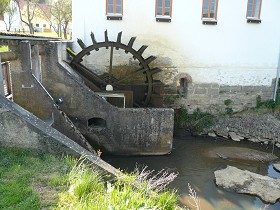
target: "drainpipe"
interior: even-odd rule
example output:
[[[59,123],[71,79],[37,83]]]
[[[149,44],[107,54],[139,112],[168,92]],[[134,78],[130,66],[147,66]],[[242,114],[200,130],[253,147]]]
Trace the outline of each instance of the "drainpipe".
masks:
[[[280,48],[279,51],[278,62],[277,73],[276,78],[274,91],[273,100],[275,103],[276,99],[277,92],[279,80],[280,66]]]
[[[0,95],[4,96],[5,95],[4,91],[3,80],[2,65],[1,62],[2,64],[2,57],[0,52]]]

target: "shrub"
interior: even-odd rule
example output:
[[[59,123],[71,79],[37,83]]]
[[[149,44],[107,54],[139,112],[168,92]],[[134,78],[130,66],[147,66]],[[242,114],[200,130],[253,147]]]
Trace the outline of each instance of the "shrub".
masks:
[[[231,104],[232,104],[232,100],[230,99],[226,99],[224,102],[225,105],[228,106]]]
[[[195,135],[202,132],[204,129],[213,125],[215,118],[215,116],[210,113],[201,111],[199,108],[198,108],[192,112],[194,113],[189,114],[187,109],[181,108],[175,111],[175,127],[180,128],[184,128],[188,130],[193,134]]]

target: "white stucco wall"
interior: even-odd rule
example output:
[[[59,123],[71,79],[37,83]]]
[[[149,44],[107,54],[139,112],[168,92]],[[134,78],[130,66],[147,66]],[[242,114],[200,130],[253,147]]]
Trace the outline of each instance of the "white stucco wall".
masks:
[[[246,18],[247,0],[236,0],[232,1],[224,0],[219,0],[218,13],[218,25],[203,25],[201,20],[202,0],[173,0],[173,7],[172,22],[168,23],[160,22],[156,22],[155,17],[155,0],[124,0],[124,13],[123,20],[107,20],[106,15],[105,0],[73,0],[73,41],[80,37],[86,44],[91,45],[90,32],[94,31],[97,41],[104,41],[104,31],[108,28],[109,40],[116,40],[118,32],[123,31],[123,35],[122,42],[127,44],[131,36],[137,36],[135,44],[136,50],[141,44],[149,45],[149,48],[145,51],[144,56],[154,55],[165,60],[171,60],[170,66],[180,73],[188,73],[192,78],[193,83],[217,83],[221,85],[265,85],[270,86],[273,78],[275,78],[277,69],[280,43],[280,28],[278,21],[280,18],[280,0],[263,0],[261,15],[262,23],[258,24],[247,23]],[[79,51],[79,47],[76,45],[74,50]]]

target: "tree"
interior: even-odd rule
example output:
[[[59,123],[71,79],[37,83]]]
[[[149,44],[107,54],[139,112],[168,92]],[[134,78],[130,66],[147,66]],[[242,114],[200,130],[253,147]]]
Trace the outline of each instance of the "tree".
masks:
[[[3,16],[7,11],[10,5],[10,0],[0,0],[0,15]]]
[[[9,31],[11,30],[11,27],[13,23],[17,20],[17,16],[18,8],[16,4],[13,0],[9,0],[10,2],[7,12],[7,18],[4,17],[4,22],[6,26],[6,30]]]
[[[51,15],[55,24],[51,24],[57,33],[59,37],[62,37],[62,32],[63,34],[65,39],[67,39],[67,32],[70,21],[71,23],[72,17],[72,1],[70,0],[58,0],[51,3]]]
[[[17,4],[20,9],[19,10],[21,21],[26,24],[29,28],[30,34],[34,34],[34,27],[32,22],[37,9],[37,6],[38,0],[26,0],[21,2],[21,0],[15,0]],[[21,8],[21,4],[24,3],[24,4]]]
[[[17,18],[17,12],[18,8],[14,0],[0,0],[0,15],[3,16],[3,19],[6,26],[6,30],[9,31],[10,31],[12,25],[15,21]]]

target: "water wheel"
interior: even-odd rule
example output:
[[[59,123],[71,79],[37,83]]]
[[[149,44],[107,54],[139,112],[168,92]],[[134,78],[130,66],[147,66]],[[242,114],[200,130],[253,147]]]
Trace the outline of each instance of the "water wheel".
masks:
[[[77,71],[84,79],[86,84],[94,91],[105,91],[107,85],[111,85],[114,91],[133,91],[133,107],[162,107],[162,97],[163,83],[158,80],[154,80],[153,76],[162,70],[158,68],[150,68],[149,64],[157,58],[154,56],[149,56],[147,59],[142,56],[147,47],[146,45],[141,46],[138,50],[133,49],[133,45],[137,37],[133,37],[129,40],[128,45],[121,43],[122,32],[118,33],[117,41],[109,41],[107,29],[104,34],[105,38],[104,42],[97,42],[93,32],[91,35],[92,44],[90,46],[86,46],[82,40],[78,39],[77,41],[82,50],[77,54],[68,48],[67,52],[71,55],[72,59],[70,63],[71,67]],[[107,49],[110,55],[109,62],[109,71],[101,75],[98,74],[88,67],[82,64],[83,58],[94,52],[98,52],[102,48]],[[113,59],[114,59],[114,50],[123,50],[126,54],[130,53],[133,59],[139,62],[139,65],[134,69],[124,75],[118,76],[119,74],[114,73]],[[143,78],[141,82],[131,82],[131,79],[135,77],[139,77],[139,74]]]

